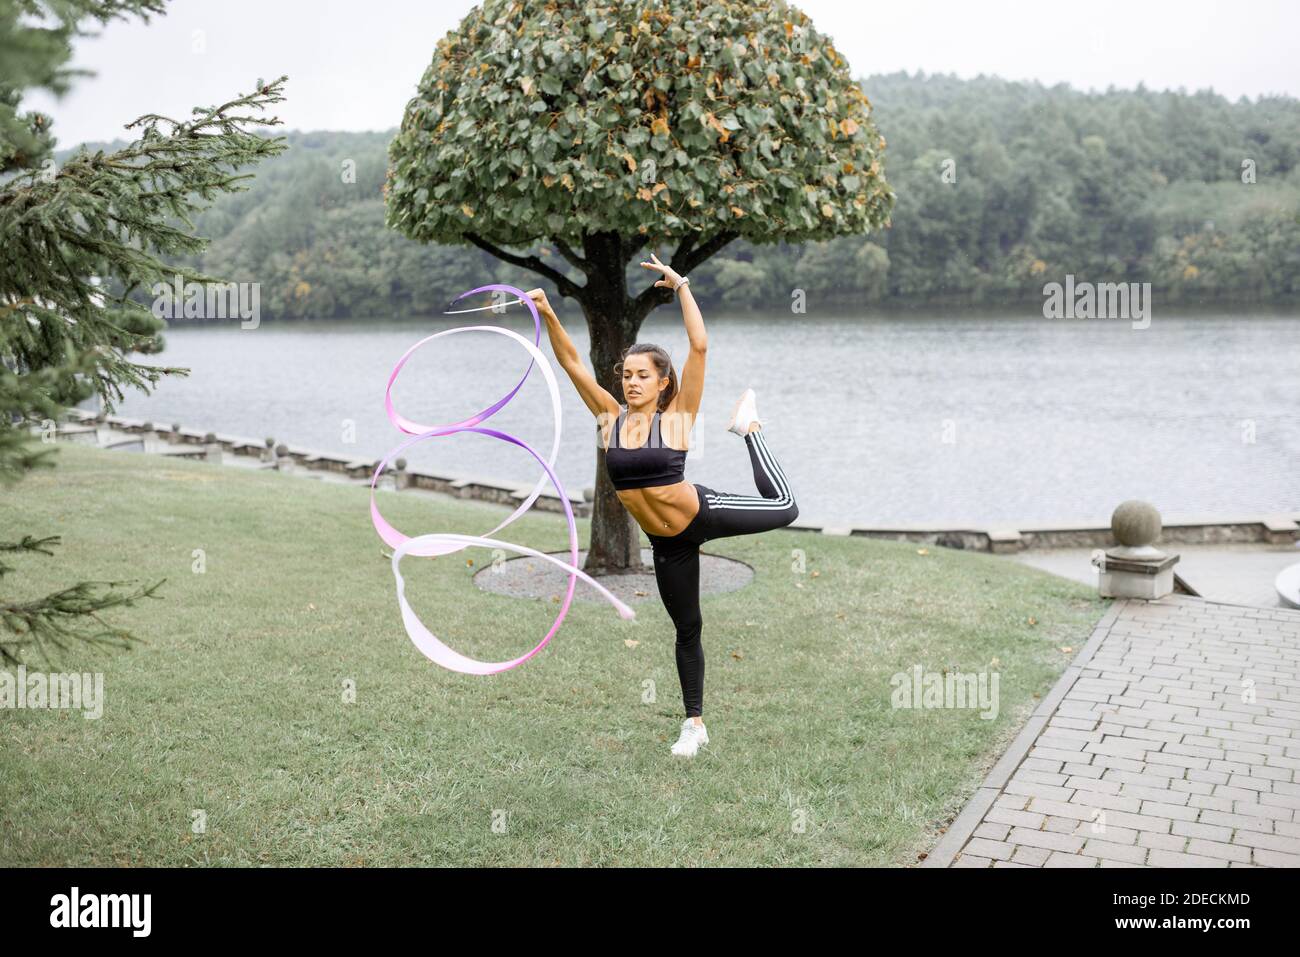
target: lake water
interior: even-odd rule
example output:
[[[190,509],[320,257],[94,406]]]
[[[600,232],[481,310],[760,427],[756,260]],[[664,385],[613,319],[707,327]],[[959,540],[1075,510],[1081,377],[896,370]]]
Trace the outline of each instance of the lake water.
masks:
[[[705,314],[710,342],[707,378],[685,478],[724,491],[755,493],[744,442],[724,429],[736,398],[747,385],[755,388],[770,447],[793,487],[803,520],[878,525],[1107,520],[1115,505],[1129,497],[1152,501],[1165,515],[1194,512],[1229,515],[1300,510],[1300,317],[1256,314],[1162,318],[1158,310],[1146,330],[1122,320],[940,315],[770,316]],[[384,417],[383,390],[393,364],[411,344],[431,333],[459,325],[499,324],[532,338],[527,312],[516,307],[510,315],[482,313],[417,321],[280,322],[244,331],[234,324],[189,326],[168,331],[166,352],[145,362],[191,367],[190,377],[164,379],[152,397],[133,392],[117,411],[124,415],[377,459],[404,438]],[[397,411],[420,423],[454,423],[496,401],[516,383],[529,363],[528,353],[502,335],[468,333],[442,338],[416,352],[393,389]],[[541,472],[526,451],[486,436],[464,433],[425,440],[406,453],[411,466],[532,484]],[[564,414],[563,442],[556,473],[572,492],[594,485],[596,423],[557,364]],[[534,369],[514,402],[482,425],[515,434],[546,455],[553,429],[544,378]],[[665,345],[680,373],[687,342],[677,310],[664,306],[643,325],[640,339]],[[574,303],[557,306],[583,358],[589,354],[585,323]],[[543,330],[542,351],[553,355]]]

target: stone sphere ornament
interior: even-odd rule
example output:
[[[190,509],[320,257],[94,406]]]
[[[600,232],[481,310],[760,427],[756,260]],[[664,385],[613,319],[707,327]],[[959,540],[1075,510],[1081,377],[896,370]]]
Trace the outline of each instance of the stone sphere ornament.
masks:
[[[1158,540],[1162,530],[1162,524],[1159,512],[1152,504],[1138,500],[1128,500],[1123,502],[1114,510],[1111,521],[1112,533],[1119,544],[1127,546],[1139,546],[1152,544]]]
[[[1116,507],[1112,515],[1111,530],[1118,545],[1106,551],[1108,556],[1133,560],[1158,560],[1165,557],[1165,553],[1153,546],[1159,540],[1162,530],[1161,514],[1152,504],[1138,500],[1127,500]]]

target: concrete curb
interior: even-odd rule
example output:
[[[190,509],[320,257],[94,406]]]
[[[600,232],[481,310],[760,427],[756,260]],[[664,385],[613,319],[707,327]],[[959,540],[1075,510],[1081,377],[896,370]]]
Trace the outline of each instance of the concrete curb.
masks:
[[[858,536],[1001,554],[1015,553],[1027,550],[1089,547],[1103,549],[1116,545],[1108,519],[1082,522],[1059,522],[1048,525],[1026,523],[966,526],[943,528],[926,525],[905,525],[872,527],[795,521],[787,529],[841,537]],[[1253,515],[1229,515],[1171,514],[1163,517],[1160,544],[1228,544],[1251,543],[1286,544],[1300,540],[1300,513],[1270,513]]]
[[[208,450],[222,450],[240,458],[254,460],[264,468],[276,468],[277,460],[308,471],[333,473],[367,484],[378,464],[378,460],[285,444],[283,457],[269,451],[265,441],[215,432],[212,444],[204,442],[206,433],[188,429],[179,429],[131,418],[99,415],[80,409],[68,409],[68,425],[61,425],[59,431],[70,441],[94,442],[98,423],[128,437],[112,444],[138,446],[138,451],[149,451],[143,443],[152,442],[160,447],[151,454],[191,457],[211,457]],[[462,498],[515,507],[528,496],[535,484],[500,480],[486,476],[452,476],[411,468],[400,470],[391,465],[387,471],[398,488],[416,488]],[[551,487],[542,491],[534,503],[539,511],[564,513],[564,504]],[[590,518],[593,506],[584,494],[569,492],[569,506],[576,518]]]
[[[1040,701],[1019,733],[919,867],[947,868],[983,819],[987,811],[1026,756],[1060,703],[1072,687],[1105,638],[1123,606],[1134,599],[1115,599],[1097,623],[1088,640],[1045,697]]]

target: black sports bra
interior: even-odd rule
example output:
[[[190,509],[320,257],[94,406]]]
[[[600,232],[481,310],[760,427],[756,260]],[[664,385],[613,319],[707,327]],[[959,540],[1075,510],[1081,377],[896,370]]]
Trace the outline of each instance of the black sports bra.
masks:
[[[612,483],[617,490],[624,490],[673,484],[683,481],[687,451],[674,449],[662,442],[660,426],[660,414],[657,410],[652,417],[650,434],[646,444],[636,448],[620,447],[621,430],[626,414],[626,407],[622,407],[613,429],[606,455],[606,467]]]

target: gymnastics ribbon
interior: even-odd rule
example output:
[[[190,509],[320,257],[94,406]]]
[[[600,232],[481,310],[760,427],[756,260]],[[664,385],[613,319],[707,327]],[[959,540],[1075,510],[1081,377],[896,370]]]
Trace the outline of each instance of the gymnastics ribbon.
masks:
[[[419,340],[402,355],[390,375],[385,392],[385,410],[390,421],[402,432],[413,436],[389,452],[377,465],[370,485],[370,511],[373,525],[383,541],[393,547],[392,567],[403,624],[412,642],[427,658],[445,668],[462,673],[484,675],[512,669],[540,652],[558,631],[570,608],[577,579],[582,578],[613,604],[623,619],[635,619],[635,612],[600,583],[575,566],[578,559],[577,526],[569,500],[553,467],[559,451],[562,431],[562,414],[559,392],[551,364],[538,347],[541,335],[541,320],[535,304],[521,289],[505,284],[488,284],[464,293],[448,305],[477,293],[499,290],[517,295],[533,316],[536,334],[533,341],[500,326],[465,326],[448,329]],[[405,583],[399,569],[401,559],[408,554],[425,557],[449,554],[474,545],[511,551],[546,560],[569,572],[569,585],[559,613],[544,637],[531,651],[511,660],[497,663],[478,661],[453,650],[428,630],[411,608],[405,597]],[[377,480],[389,463],[409,446],[435,436],[451,435],[461,432],[478,432],[522,447],[542,466],[543,474],[529,496],[507,519],[483,536],[437,533],[408,537],[390,525],[378,510],[375,495]],[[401,416],[392,405],[391,392],[398,374],[416,349],[436,339],[467,332],[487,332],[512,338],[529,352],[533,360],[513,389],[495,403],[460,422],[448,425],[424,425]],[[535,363],[540,367],[550,392],[555,428],[550,458],[545,460],[525,442],[509,434],[477,426],[514,399]],[[569,531],[571,562],[566,564],[552,555],[490,537],[527,511],[549,481],[555,488],[565,512]]]

